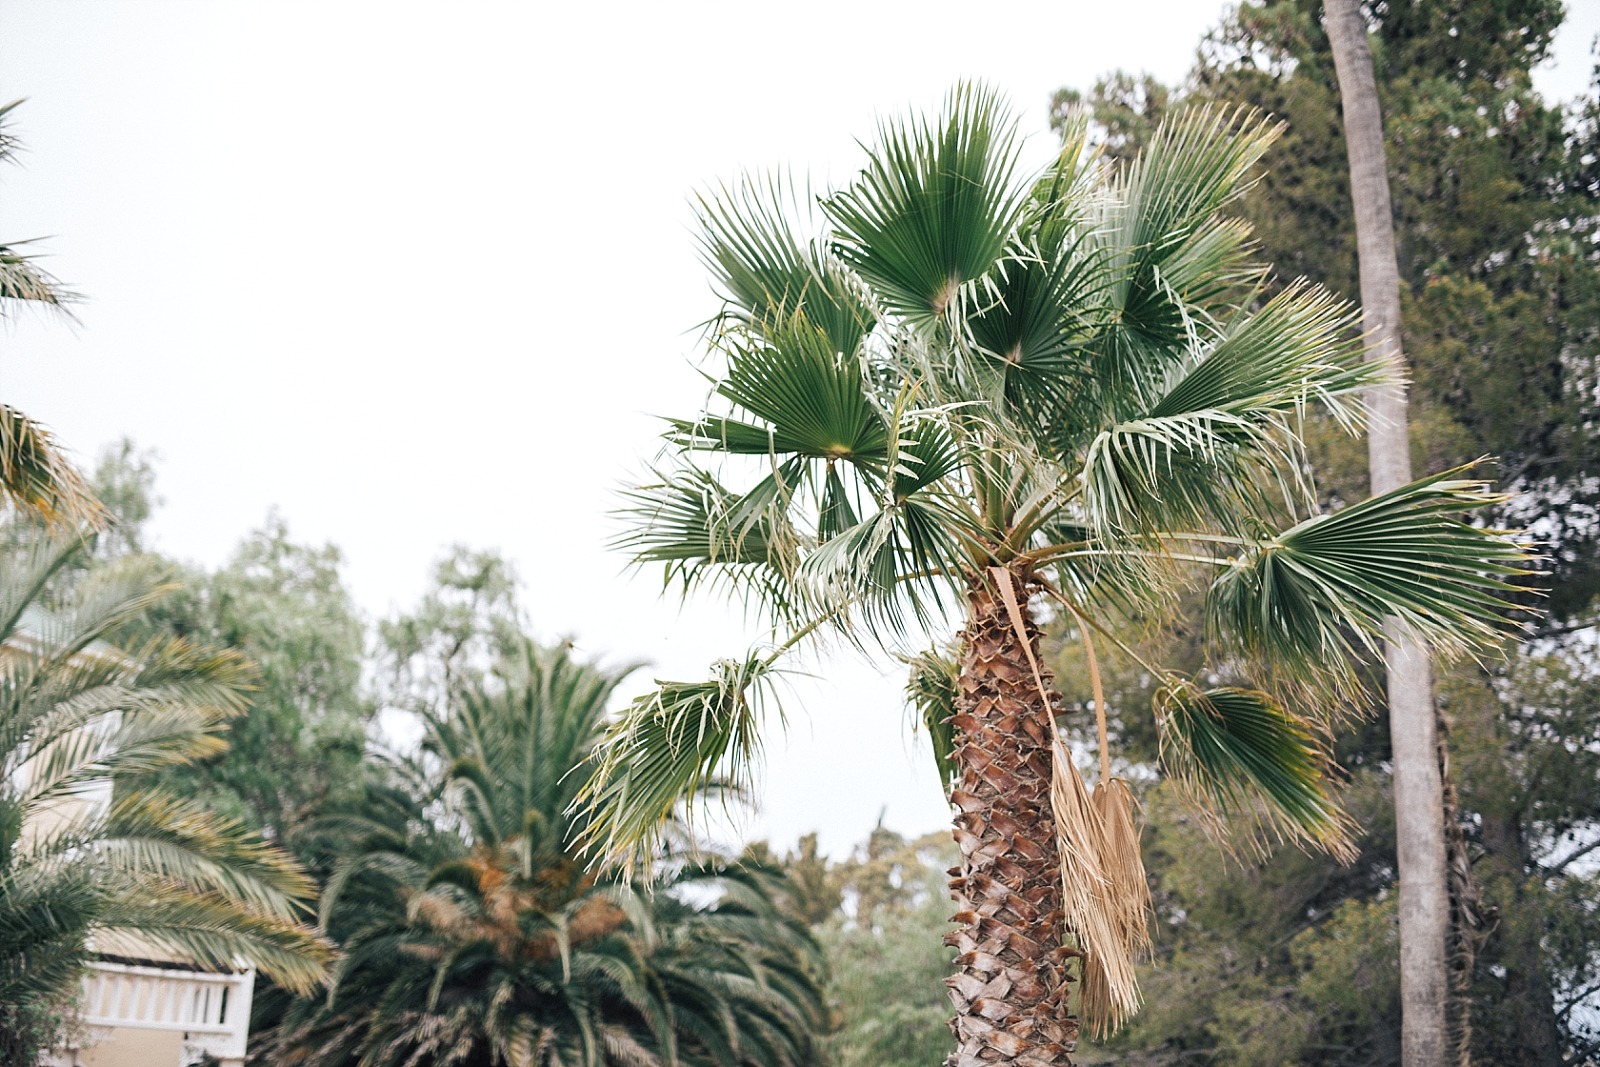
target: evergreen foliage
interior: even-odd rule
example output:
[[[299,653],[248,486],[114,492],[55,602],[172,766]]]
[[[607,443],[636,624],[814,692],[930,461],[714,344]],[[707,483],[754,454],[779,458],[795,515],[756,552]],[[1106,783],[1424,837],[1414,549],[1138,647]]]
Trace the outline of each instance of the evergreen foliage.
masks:
[[[1385,3],[1369,10],[1396,207],[1415,464],[1433,474],[1486,454],[1498,457],[1505,487],[1519,491],[1490,522],[1527,523],[1549,542],[1552,573],[1538,638],[1486,661],[1455,661],[1439,680],[1464,833],[1480,893],[1481,944],[1461,995],[1471,998],[1469,1049],[1478,1062],[1548,1066],[1598,1056],[1593,933],[1600,888],[1586,860],[1600,838],[1589,755],[1600,715],[1592,686],[1600,539],[1600,255],[1595,244],[1596,96],[1564,106],[1534,93],[1528,70],[1547,54],[1562,8],[1550,0],[1503,0],[1474,4]],[[1348,869],[1282,848],[1227,864],[1198,859],[1196,825],[1160,788],[1146,793],[1151,869],[1161,915],[1157,965],[1145,975],[1153,1006],[1112,1048],[1132,1063],[1384,1064],[1397,1062],[1399,1005],[1394,955],[1394,879],[1385,728],[1358,718],[1340,732],[1336,755],[1351,777],[1341,796],[1363,826],[1359,859]],[[1172,110],[1226,104],[1259,106],[1286,120],[1285,134],[1240,209],[1278,270],[1269,293],[1302,276],[1354,296],[1355,255],[1337,89],[1318,4],[1305,0],[1244,3],[1205,38],[1194,73],[1178,88],[1119,73],[1103,77],[1088,94],[1062,91],[1052,112],[1058,124],[1077,106],[1088,105],[1109,154],[1134,154]],[[1109,656],[1112,722],[1134,768],[1156,757],[1154,740],[1137,714],[1151,687],[1136,664]],[[1366,480],[1364,457],[1338,435],[1311,429],[1311,453],[1321,497],[1335,507],[1361,496]],[[1157,628],[1135,612],[1123,626],[1138,646],[1192,661],[1200,654],[1193,631]],[[1087,676],[1069,629],[1057,659],[1070,697],[1088,699]]]
[[[283,1014],[257,1038],[254,1054],[262,1064],[581,1065],[588,1067],[802,1067],[816,1062],[816,1044],[824,1027],[820,954],[808,931],[783,906],[789,892],[780,872],[757,864],[664,858],[654,884],[637,888],[587,870],[570,844],[584,821],[572,802],[593,769],[587,758],[598,740],[608,698],[627,670],[606,670],[524,641],[520,654],[456,693],[443,710],[425,712],[423,750],[417,758],[391,758],[358,804],[325,815],[322,842],[331,870],[322,894],[321,921],[344,950],[328,994],[277,1006]]]

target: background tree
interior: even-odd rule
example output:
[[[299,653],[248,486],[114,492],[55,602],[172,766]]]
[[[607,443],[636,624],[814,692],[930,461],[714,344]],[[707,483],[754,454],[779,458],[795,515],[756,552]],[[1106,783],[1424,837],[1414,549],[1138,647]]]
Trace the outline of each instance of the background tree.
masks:
[[[1447,875],[1446,820],[1456,814],[1446,809],[1429,652],[1397,619],[1386,630],[1384,650],[1393,768],[1399,908],[1402,1015],[1401,1059],[1418,1067],[1443,1067],[1449,1057],[1449,969],[1446,958],[1451,932],[1451,898]],[[1369,359],[1405,372],[1398,272],[1382,119],[1364,22],[1358,0],[1326,0],[1324,23],[1333,53],[1343,113],[1357,241],[1363,329]],[[1398,381],[1373,388],[1367,400],[1370,413],[1368,432],[1370,481],[1374,492],[1387,492],[1412,480],[1406,387]]]
[[[52,590],[50,581],[84,550],[80,539],[41,536],[7,552],[0,579],[0,771],[0,1004],[0,1046],[10,1062],[28,1062],[55,1037],[32,1026],[48,1019],[40,1010],[72,998],[84,963],[95,953],[130,956],[166,951],[209,967],[231,969],[241,956],[290,988],[308,991],[322,975],[329,953],[301,922],[312,887],[292,860],[240,824],[137,779],[157,769],[187,764],[222,749],[225,724],[242,710],[251,673],[237,654],[156,633],[131,642],[126,628],[171,588],[141,560],[100,566],[64,588]]]
[[[272,512],[262,527],[245,536],[224,566],[214,571],[170,561],[151,551],[146,526],[158,505],[155,457],[125,440],[105,450],[92,481],[112,520],[95,538],[93,556],[102,559],[137,558],[182,574],[181,587],[145,612],[139,623],[185,638],[235,649],[255,666],[249,711],[232,723],[227,749],[192,765],[158,772],[151,781],[265,832],[272,839],[298,851],[296,835],[324,803],[346,797],[359,788],[367,727],[374,715],[373,700],[363,690],[366,626],[342,577],[343,555],[332,545],[313,546],[295,542],[284,519]]]
[[[948,1022],[950,1001],[943,993],[943,979],[951,972],[953,952],[942,940],[950,928],[946,869],[958,863],[959,854],[943,831],[910,841],[879,827],[852,855],[836,865],[835,876],[841,892],[841,905],[818,932],[830,963],[829,999],[838,1023],[827,1043],[831,1061],[841,1067],[912,1067],[943,1062],[953,1045]]]
[[[593,766],[586,759],[600,736],[607,698],[625,673],[575,662],[564,649],[525,645],[519,658],[501,661],[494,676],[459,692],[444,712],[428,712],[421,759],[395,761],[357,809],[326,821],[329,847],[338,858],[323,896],[322,919],[346,952],[329,994],[292,1003],[275,1026],[259,1036],[255,1055],[263,1064],[453,1064],[780,1067],[815,1063],[815,1042],[825,1025],[817,948],[803,926],[779,907],[785,891],[780,873],[753,865],[674,861],[650,888],[638,891],[588,871],[568,844],[583,826],[571,803]]]
[[[1552,706],[1553,694],[1579,695],[1582,686],[1519,692],[1524,681],[1542,676],[1527,664],[1566,661],[1561,675],[1581,677],[1592,652],[1581,636],[1596,616],[1594,491],[1600,454],[1593,388],[1600,338],[1593,214],[1596,94],[1564,110],[1533,92],[1527,71],[1546,55],[1561,13],[1557,3],[1511,2],[1464,5],[1388,4],[1369,10],[1378,90],[1389,132],[1406,348],[1412,364],[1412,460],[1424,471],[1439,471],[1480,454],[1497,454],[1508,483],[1524,493],[1490,521],[1527,522],[1552,541],[1551,612],[1536,624],[1548,635],[1500,664],[1455,663],[1439,682],[1459,774],[1463,832],[1476,860],[1490,932],[1473,973],[1472,1053],[1486,1063],[1550,1064],[1594,1054],[1585,1001],[1594,965],[1573,949],[1594,913],[1595,886],[1556,843],[1583,846],[1596,835],[1592,809],[1572,794],[1588,782],[1567,758],[1560,730],[1582,739],[1592,733],[1592,702]],[[1288,126],[1265,174],[1240,203],[1268,257],[1281,267],[1268,293],[1300,273],[1351,295],[1356,291],[1354,237],[1333,63],[1315,3],[1281,2],[1244,4],[1205,39],[1195,71],[1181,89],[1150,89],[1125,76],[1103,78],[1087,95],[1115,153],[1137,150],[1165,112],[1144,105],[1164,97],[1167,107],[1252,103],[1285,118]],[[1361,843],[1373,877],[1351,881],[1329,864],[1321,875],[1340,896],[1307,915],[1293,898],[1261,893],[1249,919],[1183,905],[1164,928],[1162,972],[1207,1001],[1190,1012],[1153,1013],[1138,1023],[1123,1048],[1165,1062],[1396,1062],[1397,1052],[1365,1044],[1366,1032],[1317,1013],[1326,997],[1308,992],[1310,956],[1256,954],[1257,963],[1283,993],[1270,1011],[1309,1021],[1304,1042],[1255,1055],[1221,1046],[1212,1031],[1215,1019],[1251,1011],[1244,986],[1212,983],[1207,960],[1183,947],[1191,935],[1252,944],[1254,931],[1280,921],[1313,937],[1344,901],[1376,914],[1392,903],[1394,838],[1386,820],[1376,820]],[[1367,479],[1358,451],[1313,427],[1310,434],[1321,492],[1333,504],[1360,496]],[[1384,788],[1390,737],[1380,723],[1344,732],[1338,746],[1358,791]],[[1265,864],[1213,871],[1222,896],[1301,860],[1281,854]],[[1398,1017],[1390,982],[1360,982],[1345,989],[1364,998],[1363,1018]],[[1062,665],[1079,697],[1089,690],[1069,633]],[[1121,716],[1131,749],[1155,757],[1136,716]],[[1159,850],[1151,867],[1158,886],[1187,872],[1163,865]],[[1544,892],[1547,865],[1561,868],[1559,893]],[[1143,698],[1131,671],[1128,709]],[[1162,648],[1186,636],[1160,634]]]

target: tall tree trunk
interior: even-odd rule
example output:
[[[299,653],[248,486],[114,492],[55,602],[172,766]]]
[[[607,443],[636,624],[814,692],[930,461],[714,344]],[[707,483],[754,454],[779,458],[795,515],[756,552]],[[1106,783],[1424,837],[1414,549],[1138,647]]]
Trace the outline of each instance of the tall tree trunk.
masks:
[[[1398,845],[1402,1019],[1402,1062],[1409,1067],[1444,1067],[1449,1059],[1447,946],[1450,930],[1442,781],[1429,655],[1392,622],[1387,631],[1386,655]],[[1358,0],[1326,0],[1327,30],[1335,61],[1343,109],[1357,236],[1361,298],[1369,358],[1403,368],[1398,271],[1380,111],[1366,29]],[[1376,495],[1411,481],[1405,390],[1399,384],[1373,391],[1368,400],[1371,489]]]
[[[1050,796],[1051,774],[1052,705],[1039,691],[1027,649],[1038,662],[1038,633],[1026,611],[1029,590],[1023,581],[1014,581],[1015,597],[1024,608],[1026,641],[1016,632],[1005,604],[989,589],[977,585],[970,593],[954,722],[959,781],[950,798],[957,811],[954,835],[964,859],[951,873],[951,892],[961,929],[945,938],[958,952],[955,975],[946,980],[955,1009],[956,1050],[946,1067],[985,1067],[1000,1064],[1021,1067],[1065,1067],[1070,1064],[1079,1025],[1068,1013],[1070,950],[1062,944],[1060,871]]]

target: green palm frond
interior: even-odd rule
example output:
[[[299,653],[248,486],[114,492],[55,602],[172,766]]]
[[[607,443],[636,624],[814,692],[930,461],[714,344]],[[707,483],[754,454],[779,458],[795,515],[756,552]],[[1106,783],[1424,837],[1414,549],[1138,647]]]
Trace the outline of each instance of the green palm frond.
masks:
[[[1013,182],[1017,156],[1013,120],[1007,117],[996,94],[979,86],[962,86],[950,94],[943,113],[936,121],[885,122],[865,170],[854,184],[824,200],[824,209],[839,228],[838,255],[876,289],[887,310],[912,322],[923,323],[942,316],[962,286],[986,274],[1002,254],[1022,209],[1022,196]]]
[[[1285,128],[1256,112],[1203,107],[1185,110],[1164,121],[1136,161],[1113,177],[1110,189],[1115,246],[1127,261],[1126,284],[1118,291],[1117,305],[1129,322],[1147,332],[1168,328],[1183,312],[1176,296],[1201,309],[1238,278],[1258,273],[1258,268],[1238,269],[1246,231],[1218,215],[1222,208],[1245,193],[1251,172]]]
[[[810,613],[830,616],[847,639],[890,647],[903,637],[936,620],[959,585],[964,559],[960,540],[951,536],[950,524],[933,501],[915,494],[893,507],[884,508],[820,544],[804,558],[795,575],[795,585]],[[858,616],[866,620],[870,638],[851,622]]]
[[[760,336],[728,338],[729,360],[726,376],[717,384],[718,393],[762,422],[756,425],[729,418],[706,417],[691,424],[673,423],[678,444],[734,453],[790,455],[864,463],[881,462],[887,435],[884,419],[867,394],[858,358],[837,352],[826,333],[801,312],[766,324]]]
[[[0,890],[0,977],[18,965],[35,973],[26,996],[51,996],[66,971],[34,968],[28,960],[45,957],[80,965],[89,950],[134,955],[156,948],[208,966],[234,967],[247,960],[291,987],[309,989],[324,972],[330,951],[300,921],[313,886],[292,858],[194,802],[130,784],[133,775],[218,753],[225,723],[242,710],[253,671],[237,654],[168,636],[137,641],[138,618],[171,589],[154,569],[134,563],[98,567],[52,588],[85,547],[77,538],[40,536],[14,547],[0,572]]]
[[[660,475],[660,481],[626,490],[620,514],[632,524],[614,543],[637,564],[664,563],[664,583],[680,582],[685,591],[707,584],[767,595],[781,603],[784,573],[793,566],[798,534],[787,526],[785,500],[798,489],[802,474],[799,460],[782,465],[747,494],[734,494],[710,473],[691,467]]]
[[[106,520],[106,513],[83,478],[48,429],[9,405],[0,404],[0,497],[17,507],[57,527],[102,526]],[[0,285],[9,284],[4,274],[0,271]],[[0,254],[0,267],[5,261]]]
[[[62,310],[76,298],[76,294],[65,288],[58,279],[38,265],[38,256],[21,251],[31,241],[11,241],[0,243],[0,319],[8,313],[6,302],[11,301],[42,305]]]
[[[1101,433],[1090,443],[1084,458],[1084,512],[1090,523],[1103,536],[1134,534],[1144,531],[1209,525],[1214,516],[1226,516],[1246,509],[1238,506],[1261,485],[1256,479],[1272,480],[1274,465],[1270,460],[1270,430],[1247,416],[1209,409],[1175,416],[1143,418],[1121,423]]]
[[[656,691],[636,698],[609,728],[599,748],[597,765],[579,800],[589,823],[579,845],[600,861],[630,870],[648,857],[659,841],[662,825],[681,804],[692,804],[702,789],[724,779],[740,789],[748,785],[760,754],[760,699],[772,672],[771,659],[753,654],[739,661],[724,660],[715,665],[712,679],[704,682],[658,682]]]
[[[1235,316],[1203,355],[1173,382],[1150,413],[1154,418],[1173,417],[1192,412],[1221,411],[1258,419],[1300,412],[1310,404],[1320,404],[1347,428],[1357,428],[1364,420],[1364,408],[1350,397],[1373,387],[1395,382],[1395,370],[1366,361],[1364,347],[1354,332],[1359,323],[1359,311],[1332,294],[1302,281],[1290,285],[1256,311]]]
[[[1208,591],[1208,612],[1214,628],[1241,650],[1287,669],[1351,664],[1376,654],[1386,620],[1396,618],[1427,642],[1447,651],[1494,644],[1509,629],[1515,578],[1526,574],[1532,558],[1527,549],[1502,533],[1470,526],[1460,516],[1503,499],[1488,492],[1485,483],[1462,478],[1465,467],[1427,477],[1335,513],[1312,518],[1234,559]]]
[[[1229,820],[1264,818],[1265,824],[1292,839],[1322,848],[1338,858],[1354,857],[1350,837],[1354,825],[1328,792],[1327,774],[1331,761],[1323,741],[1311,724],[1293,715],[1264,692],[1225,687],[1206,690],[1175,680],[1157,695],[1157,715],[1161,730],[1161,760],[1166,771],[1204,801],[1225,825]]]
[[[809,217],[809,194],[802,197],[789,177],[772,174],[763,179],[747,178],[698,201],[703,258],[738,311],[738,318],[761,334],[769,325],[801,312],[827,336],[835,353],[853,356],[875,320],[855,280],[827,250],[825,238],[798,234],[796,229],[809,223],[814,234],[820,230]]]
[[[948,650],[933,648],[914,656],[901,658],[909,670],[905,691],[906,699],[917,722],[927,731],[941,784],[946,791],[954,787],[958,772],[954,759],[955,735],[951,720],[955,713],[958,690],[959,665]]]
[[[1111,275],[1105,268],[1103,250],[1087,223],[1072,219],[1049,219],[1041,232],[1031,236],[998,263],[986,287],[970,299],[975,306],[962,318],[983,372],[974,373],[968,388],[998,404],[1047,442],[1071,439],[1081,416],[1078,400],[1092,385],[1090,379],[1091,339],[1099,327]],[[1066,416],[1068,426],[1056,425]]]
[[[1254,313],[1238,316],[1186,366],[1173,370],[1172,381],[1146,413],[1102,431],[1090,444],[1084,457],[1085,511],[1097,528],[1108,534],[1210,524],[1236,514],[1269,514],[1265,495],[1275,484],[1291,507],[1312,504],[1309,491],[1294,491],[1303,463],[1296,422],[1315,403],[1352,430],[1362,422],[1362,407],[1349,398],[1392,377],[1386,368],[1366,362],[1354,327],[1354,311],[1328,293],[1294,284]]]
[[[1173,366],[1191,349],[1194,332],[1232,304],[1239,284],[1259,277],[1262,269],[1247,258],[1248,225],[1218,215],[1221,209],[1245,191],[1250,173],[1282,129],[1254,113],[1198,108],[1167,119],[1137,161],[1113,175],[1099,210],[1116,281],[1107,298],[1111,312],[1093,350],[1092,375],[1102,386],[1101,399],[1113,422],[1147,409]]]
[[[77,794],[105,781],[110,773],[138,774],[217,755],[228,748],[220,734],[221,720],[172,704],[153,696],[117,687],[102,696],[110,710],[46,718],[33,735],[37,742],[21,761],[28,769],[26,784],[15,790],[17,798],[32,811]]]
[[[274,981],[292,991],[310,993],[324,980],[333,954],[332,945],[310,933],[303,924],[266,913],[241,910],[236,900],[221,894],[194,893],[169,883],[135,882],[103,909],[97,920],[96,949],[114,954],[136,954],[146,946],[169,951],[214,970],[233,970],[241,960],[248,960]]]
[[[102,819],[96,819],[90,830],[100,861],[119,876],[180,884],[245,905],[255,912],[291,922],[308,911],[305,903],[314,895],[316,886],[293,859],[234,820],[222,818],[199,802],[143,789],[117,799]]]

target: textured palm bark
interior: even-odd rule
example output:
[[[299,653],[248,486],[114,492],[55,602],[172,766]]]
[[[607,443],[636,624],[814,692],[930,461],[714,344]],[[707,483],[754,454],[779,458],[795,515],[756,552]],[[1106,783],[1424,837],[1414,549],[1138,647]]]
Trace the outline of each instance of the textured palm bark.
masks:
[[[957,811],[954,835],[964,860],[949,872],[960,930],[945,937],[958,951],[955,974],[946,980],[956,1012],[952,1025],[958,1044],[946,1067],[983,1067],[996,1064],[1023,1067],[1062,1067],[1070,1064],[1079,1026],[1068,1010],[1070,958],[1078,953],[1062,944],[1060,871],[1051,804],[1051,706],[1040,694],[1024,644],[1015,631],[1004,603],[981,587],[971,592],[955,716],[955,758],[961,774],[950,798]],[[1027,638],[1037,659],[1037,631],[1027,618]],[[1018,582],[1016,600],[1026,606],[1028,590]]]

